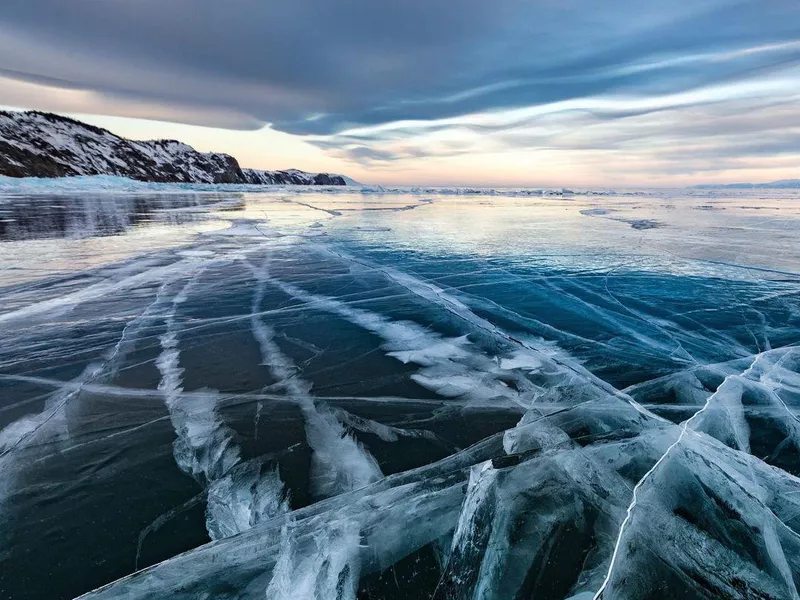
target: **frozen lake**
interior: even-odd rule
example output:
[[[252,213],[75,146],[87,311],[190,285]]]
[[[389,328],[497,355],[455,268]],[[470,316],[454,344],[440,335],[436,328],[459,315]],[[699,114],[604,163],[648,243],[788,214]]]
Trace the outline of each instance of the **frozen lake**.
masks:
[[[195,192],[164,187],[157,190],[8,190],[0,195],[0,598],[151,598],[386,599],[797,598],[800,579],[800,205],[800,193],[788,190],[583,192],[287,189]]]

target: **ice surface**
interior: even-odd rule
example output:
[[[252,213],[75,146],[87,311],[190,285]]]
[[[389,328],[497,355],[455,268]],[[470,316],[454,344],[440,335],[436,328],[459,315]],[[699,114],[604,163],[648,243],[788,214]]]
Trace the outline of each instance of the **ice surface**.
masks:
[[[259,523],[288,512],[289,507],[280,475],[274,467],[268,467],[256,461],[250,461],[231,468],[220,478],[212,482],[208,489],[207,528],[212,539],[220,539],[246,531]]]
[[[797,598],[800,578],[800,292],[796,197],[787,192],[719,195],[641,190],[625,195],[597,190],[286,190],[221,192],[175,186],[157,190],[94,178],[60,191],[36,182],[0,182],[0,251],[0,469],[0,598],[171,598],[504,600],[509,599]]]

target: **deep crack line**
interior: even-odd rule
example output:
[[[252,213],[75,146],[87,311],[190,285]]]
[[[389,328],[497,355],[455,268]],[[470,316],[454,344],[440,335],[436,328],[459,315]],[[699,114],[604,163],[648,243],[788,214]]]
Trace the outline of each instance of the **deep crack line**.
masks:
[[[266,283],[272,281],[269,275],[270,256],[266,255],[259,269],[246,261],[252,271],[256,285],[251,306],[251,329],[261,351],[262,361],[276,381],[274,387],[284,391],[287,396],[298,404],[304,416],[307,441],[312,450],[312,468],[315,492],[318,496],[330,496],[362,487],[384,477],[377,461],[368,450],[353,437],[347,434],[343,426],[329,408],[316,406],[314,397],[311,393],[312,383],[302,379],[299,369],[289,357],[285,355],[275,341],[276,332],[259,317],[258,309],[264,298]]]
[[[70,386],[74,388],[47,410],[49,414],[39,416],[44,416],[43,420],[32,429],[23,435],[11,445],[5,448],[0,453],[0,459],[17,448],[49,422],[71,400],[79,395],[86,386],[102,375],[108,366],[112,365],[119,355],[128,334],[140,321],[148,317],[153,308],[160,302],[164,284],[159,289],[154,300],[138,315],[129,320],[123,328],[122,332],[109,357],[89,372],[79,377],[77,381],[65,382],[61,388],[54,395],[67,391]]]
[[[711,403],[725,388],[728,382],[739,376],[746,376],[754,367],[760,356],[759,354],[747,369],[739,375],[728,375],[713,394],[709,396],[703,407],[683,423],[678,438],[667,449],[664,453],[636,484],[633,489],[632,500],[627,509],[625,517],[620,527],[608,571],[600,587],[593,597],[593,600],[601,600],[613,574],[623,537],[632,517],[633,510],[637,506],[638,492],[670,454],[683,440],[692,421],[708,409]]]
[[[371,264],[327,247],[319,248],[336,256],[345,261],[350,262],[381,272],[388,278],[415,295],[443,308],[451,314],[493,336],[501,338],[539,356],[543,357],[585,379],[602,391],[626,401],[638,411],[658,420],[665,420],[650,412],[624,393],[580,366],[548,354],[519,338],[507,333],[491,322],[477,315],[467,306],[437,286],[408,274],[393,269]]]

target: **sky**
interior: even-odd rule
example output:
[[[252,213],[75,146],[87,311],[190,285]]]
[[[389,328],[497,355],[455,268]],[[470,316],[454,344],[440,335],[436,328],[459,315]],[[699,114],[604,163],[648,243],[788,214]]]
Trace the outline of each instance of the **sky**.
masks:
[[[175,138],[204,151],[230,152],[245,167],[340,172],[369,184],[499,186],[680,185],[800,178],[800,0],[249,0],[4,0],[0,24],[0,105],[65,113],[133,139]]]

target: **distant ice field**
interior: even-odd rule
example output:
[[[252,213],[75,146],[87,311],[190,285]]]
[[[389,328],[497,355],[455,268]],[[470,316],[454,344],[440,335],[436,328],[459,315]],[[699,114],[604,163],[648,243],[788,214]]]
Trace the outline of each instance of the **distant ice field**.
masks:
[[[253,598],[274,600],[800,598],[800,193],[789,190],[506,190],[181,186],[98,177],[69,180],[0,180],[0,598]]]

